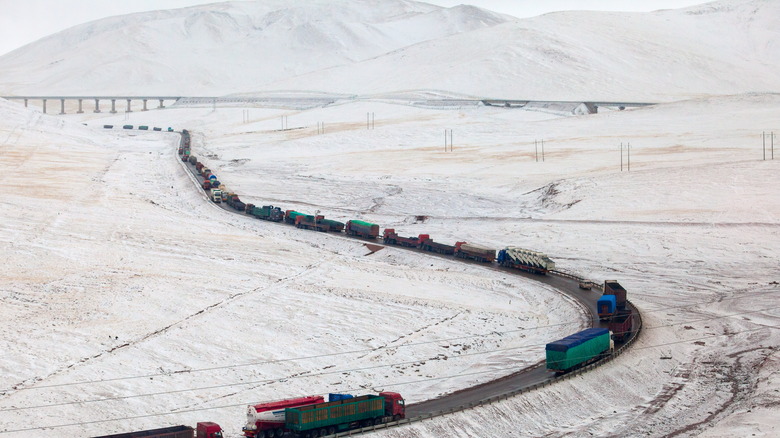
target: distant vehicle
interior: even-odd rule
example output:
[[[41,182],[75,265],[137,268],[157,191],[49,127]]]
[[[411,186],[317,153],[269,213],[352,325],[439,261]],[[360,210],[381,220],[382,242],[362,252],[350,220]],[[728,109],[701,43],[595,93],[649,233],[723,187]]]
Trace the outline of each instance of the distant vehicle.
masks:
[[[379,225],[359,220],[348,220],[345,226],[345,232],[349,235],[372,239],[377,239],[379,235]]]
[[[103,125],[103,128],[108,129],[113,129],[113,125]]]
[[[123,129],[133,129],[133,125],[123,125]]]
[[[496,250],[492,248],[488,248],[476,245],[469,244],[465,242],[456,242],[454,253],[455,256],[461,258],[470,259],[481,262],[493,262],[496,257]]]
[[[555,263],[546,255],[536,251],[514,247],[507,247],[499,252],[497,260],[500,265],[539,274],[545,274],[555,269]]]
[[[546,344],[546,366],[548,370],[561,374],[580,368],[609,354],[614,350],[614,342],[608,329],[602,328],[590,328],[566,337],[560,340]]]
[[[388,244],[400,245],[400,246],[416,248],[420,246],[422,242],[430,238],[429,234],[421,234],[416,237],[403,237],[396,233],[395,229],[389,228],[384,230],[383,237],[383,243]]]
[[[626,289],[621,286],[617,281],[613,280],[606,280],[604,283],[604,295],[614,295],[616,298],[616,305],[617,309],[626,309],[627,293]]]
[[[222,201],[222,192],[220,189],[212,188],[210,191],[210,197],[213,202],[217,203],[221,203]],[[203,183],[206,184],[206,182]]]
[[[148,130],[149,127],[144,125],[142,125],[137,128],[140,130]]]
[[[198,422],[195,430],[192,427],[183,425],[154,429],[94,437],[95,438],[223,438],[222,429],[218,424],[211,422]]]

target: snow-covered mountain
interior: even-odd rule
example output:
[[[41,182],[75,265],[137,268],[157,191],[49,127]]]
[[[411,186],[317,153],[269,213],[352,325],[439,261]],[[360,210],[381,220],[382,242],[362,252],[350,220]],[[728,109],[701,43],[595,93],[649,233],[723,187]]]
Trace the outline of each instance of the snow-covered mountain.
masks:
[[[520,20],[472,6],[442,7],[406,0],[266,0],[249,2],[230,2],[173,10],[133,14],[109,18],[77,26],[0,57],[0,94],[118,94],[215,95],[274,90],[310,90],[345,93],[370,94],[415,89],[432,89],[485,97],[579,100],[672,100],[702,95],[780,91],[780,71],[771,66],[780,53],[779,34],[773,20],[780,15],[780,2],[769,0],[724,0],[686,9],[639,13],[567,12]]]

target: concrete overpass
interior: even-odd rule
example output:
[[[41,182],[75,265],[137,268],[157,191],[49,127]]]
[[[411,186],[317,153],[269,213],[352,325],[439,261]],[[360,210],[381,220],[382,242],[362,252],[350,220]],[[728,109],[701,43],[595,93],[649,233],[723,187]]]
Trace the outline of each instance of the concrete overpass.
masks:
[[[132,112],[131,106],[131,102],[135,100],[143,102],[143,106],[142,111],[147,111],[147,101],[159,101],[158,109],[164,108],[164,101],[178,101],[182,96],[0,96],[1,97],[8,100],[23,100],[26,108],[30,100],[40,100],[43,104],[43,113],[47,113],[47,103],[49,100],[60,101],[60,114],[65,114],[65,101],[78,101],[78,109],[77,113],[83,113],[83,100],[89,101],[94,100],[95,104],[94,113],[100,113],[100,101],[111,101],[111,107],[110,113],[117,113],[116,106],[116,101],[126,101],[127,105],[126,112]]]

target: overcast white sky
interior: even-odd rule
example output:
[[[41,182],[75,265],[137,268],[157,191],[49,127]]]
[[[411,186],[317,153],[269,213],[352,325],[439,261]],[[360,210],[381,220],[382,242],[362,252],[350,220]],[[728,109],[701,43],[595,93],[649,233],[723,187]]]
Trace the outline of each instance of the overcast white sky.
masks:
[[[201,4],[218,3],[220,0],[0,0],[0,56],[24,45],[61,30],[83,23],[110,16],[157,9],[171,9]],[[521,18],[535,16],[548,12],[566,10],[591,10],[648,11],[660,9],[672,9],[708,2],[705,0],[429,0],[425,2],[449,7],[461,4],[470,4],[494,11],[516,16]]]

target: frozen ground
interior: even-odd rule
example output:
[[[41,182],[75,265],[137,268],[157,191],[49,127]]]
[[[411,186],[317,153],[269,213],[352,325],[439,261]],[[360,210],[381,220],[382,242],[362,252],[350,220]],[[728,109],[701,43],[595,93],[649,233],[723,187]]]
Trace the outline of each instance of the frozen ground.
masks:
[[[2,101],[2,169],[7,181],[0,235],[5,260],[2,277],[3,331],[0,432],[17,431],[14,436],[44,436],[51,431],[27,428],[139,416],[132,428],[150,428],[171,422],[189,424],[209,417],[235,435],[243,424],[245,404],[302,394],[397,389],[412,402],[496,378],[540,360],[546,339],[575,331],[587,322],[581,310],[545,286],[475,266],[388,249],[373,253],[357,241],[313,233],[232,215],[209,204],[176,158],[177,134],[110,132],[39,114]],[[188,126],[200,115],[191,111],[167,110],[143,115]],[[126,420],[67,428],[89,435],[129,429]],[[298,185],[287,192],[293,200],[314,186]],[[185,411],[173,418],[155,416],[172,410]]]
[[[325,1],[225,4],[103,20],[75,28],[2,57],[0,85],[3,94],[145,93],[255,96],[282,89],[318,89],[340,100],[327,108],[293,110],[244,107],[178,106],[147,112],[50,116],[0,100],[0,163],[5,189],[0,200],[0,245],[4,259],[0,279],[0,435],[14,437],[98,434],[210,420],[221,423],[230,438],[240,436],[246,404],[314,393],[398,390],[412,403],[504,375],[540,360],[544,344],[584,325],[581,309],[544,285],[480,267],[388,248],[375,252],[356,241],[240,217],[210,205],[177,160],[175,134],[101,129],[103,123],[188,128],[194,133],[193,152],[244,199],[341,219],[364,218],[409,235],[426,232],[441,241],[530,247],[550,254],[560,268],[597,280],[618,279],[644,314],[646,330],[632,352],[593,372],[508,401],[380,434],[393,437],[490,436],[778,436],[780,200],[777,160],[762,161],[761,131],[778,132],[778,91],[776,0],[726,0],[684,10],[639,14],[563,13],[516,21],[468,6],[445,9],[414,2],[346,2],[342,10]],[[671,103],[625,112],[603,107],[598,115],[571,117],[559,112],[435,104],[426,98],[476,96],[546,99],[645,99]],[[276,91],[276,95],[301,98],[303,109],[324,93]],[[444,131],[453,130],[453,151],[444,152]],[[366,114],[374,116],[374,129],[366,129]]]
[[[59,120],[4,103],[2,170],[8,181],[1,235],[7,257],[2,278],[4,330],[2,431],[25,430],[8,436],[41,436],[50,432],[24,428],[134,417],[134,428],[217,420],[233,436],[239,435],[245,403],[329,391],[397,390],[413,402],[493,378],[542,359],[542,344],[583,324],[577,308],[540,284],[474,267],[385,248],[373,254],[361,243],[231,215],[208,204],[176,160],[174,134],[102,130],[103,123],[185,127],[194,132],[193,152],[246,201],[267,202],[343,220],[360,217],[412,234],[426,232],[443,241],[465,240],[494,246],[521,245],[549,253],[562,269],[596,279],[619,279],[644,314],[647,329],[632,353],[592,373],[510,401],[382,434],[394,436],[522,436],[639,435],[774,436],[778,397],[777,366],[780,227],[776,161],[761,161],[761,131],[772,124],[779,95],[742,95],[674,103],[644,109],[577,117],[499,108],[427,109],[370,101],[304,111],[250,108],[245,122],[243,108],[171,108],[126,116],[71,115]],[[88,434],[127,429],[123,421],[78,426]],[[631,143],[631,171],[620,172],[620,142]],[[535,160],[534,139],[545,139],[545,162]],[[454,151],[444,153],[444,128],[453,128]],[[366,130],[365,113],[374,112],[376,129]],[[317,122],[325,121],[325,134],[317,134]],[[286,114],[288,130],[280,130],[281,116]]]

